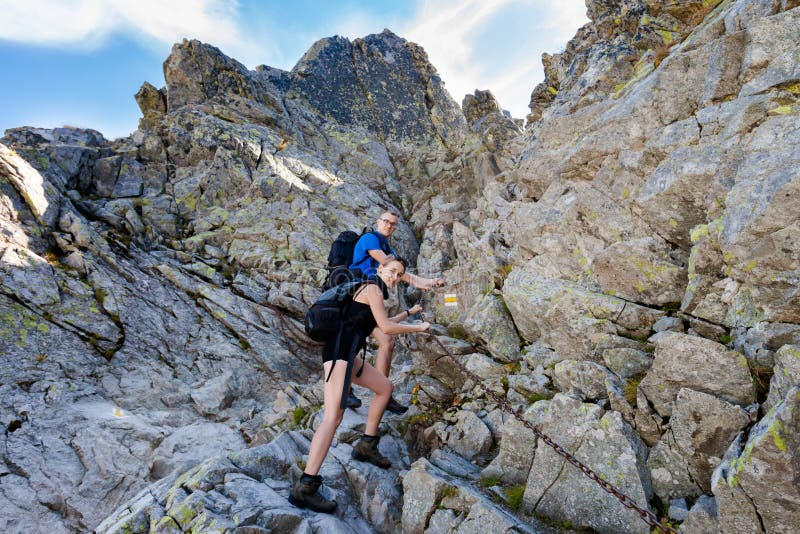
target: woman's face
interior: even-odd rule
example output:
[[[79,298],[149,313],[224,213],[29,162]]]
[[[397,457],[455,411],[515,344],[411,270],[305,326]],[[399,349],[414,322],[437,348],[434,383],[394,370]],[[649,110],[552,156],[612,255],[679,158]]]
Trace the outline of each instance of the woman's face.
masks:
[[[390,288],[394,287],[399,280],[403,275],[405,271],[403,264],[398,261],[393,261],[383,266],[378,267],[378,274],[386,285],[386,286]]]

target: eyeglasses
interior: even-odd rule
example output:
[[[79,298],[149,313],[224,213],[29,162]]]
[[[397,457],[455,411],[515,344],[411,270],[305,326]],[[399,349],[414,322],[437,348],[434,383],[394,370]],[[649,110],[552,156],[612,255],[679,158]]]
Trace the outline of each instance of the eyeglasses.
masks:
[[[391,221],[384,218],[378,219],[391,227],[396,227],[398,226],[398,222]]]

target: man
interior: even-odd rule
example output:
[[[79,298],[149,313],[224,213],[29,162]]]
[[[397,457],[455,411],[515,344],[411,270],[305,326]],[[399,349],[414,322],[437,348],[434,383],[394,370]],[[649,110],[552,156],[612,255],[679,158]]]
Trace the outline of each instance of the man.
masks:
[[[362,235],[355,246],[352,263],[349,268],[354,271],[360,271],[364,276],[369,277],[375,276],[379,265],[384,265],[390,262],[397,256],[387,239],[395,232],[399,222],[399,214],[387,210],[376,219],[375,231]],[[394,346],[394,340],[392,336],[383,333],[379,328],[375,328],[372,333],[378,345],[375,368],[388,378]],[[432,279],[414,275],[406,271],[399,280],[417,288],[427,291],[435,287],[444,285],[445,280],[441,278]],[[406,412],[408,408],[402,405],[391,396],[386,409],[394,413],[401,414]],[[361,403],[351,392],[348,406],[359,407]]]

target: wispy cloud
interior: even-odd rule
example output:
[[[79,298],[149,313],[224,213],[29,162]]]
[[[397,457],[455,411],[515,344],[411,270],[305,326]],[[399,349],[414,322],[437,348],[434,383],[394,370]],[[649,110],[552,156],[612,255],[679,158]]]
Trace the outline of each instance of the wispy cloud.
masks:
[[[116,35],[125,34],[156,50],[185,38],[196,38],[214,45],[251,68],[263,62],[288,69],[317,38],[337,34],[354,38],[378,32],[387,27],[402,36],[423,46],[456,102],[476,89],[491,89],[502,105],[518,117],[525,117],[531,91],[543,77],[540,53],[558,51],[585,21],[585,1],[574,0],[416,0],[411,17],[408,10],[383,14],[379,10],[350,7],[323,21],[306,26],[302,22],[307,13],[298,8],[296,22],[287,27],[271,15],[270,3],[247,4],[245,0],[42,0],[0,0],[0,40],[45,46],[66,46],[89,50],[100,48]],[[248,20],[254,14],[257,21]]]
[[[238,2],[222,0],[173,0],[166,2],[155,0],[75,0],[71,1],[47,0],[2,0],[0,4],[0,39],[16,42],[48,46],[61,45],[92,50],[102,46],[112,34],[122,32],[141,40],[168,44],[185,38],[195,38],[214,44],[243,62],[264,54],[262,50],[255,49],[238,22]],[[265,46],[260,39],[261,49]]]
[[[478,89],[490,89],[504,107],[517,117],[525,117],[531,91],[544,76],[539,55],[543,52],[555,52],[586,22],[584,1],[580,0],[553,2],[549,0],[496,0],[490,3],[483,0],[421,0],[417,15],[398,31],[401,35],[423,46],[455,100],[459,103],[464,95]],[[512,38],[498,44],[495,39],[498,27],[507,26]],[[511,18],[524,18],[524,30],[520,31],[520,21]]]

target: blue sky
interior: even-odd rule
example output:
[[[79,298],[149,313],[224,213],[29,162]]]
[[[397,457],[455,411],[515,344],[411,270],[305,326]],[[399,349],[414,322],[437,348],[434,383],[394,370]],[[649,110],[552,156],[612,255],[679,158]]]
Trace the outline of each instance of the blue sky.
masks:
[[[586,20],[584,0],[478,0],[340,1],[170,0],[0,0],[0,68],[3,74],[0,86],[0,131],[17,126],[55,127],[65,124],[98,129],[109,138],[125,136],[135,130],[140,113],[133,97],[144,80],[158,87],[164,86],[162,64],[174,43],[187,36],[211,43],[250,68],[263,64],[289,70],[316,39],[339,34],[351,39],[388,29],[423,46],[456,101],[476,89],[490,89],[514,116],[524,118],[531,90],[542,80],[541,53],[559,51]]]

